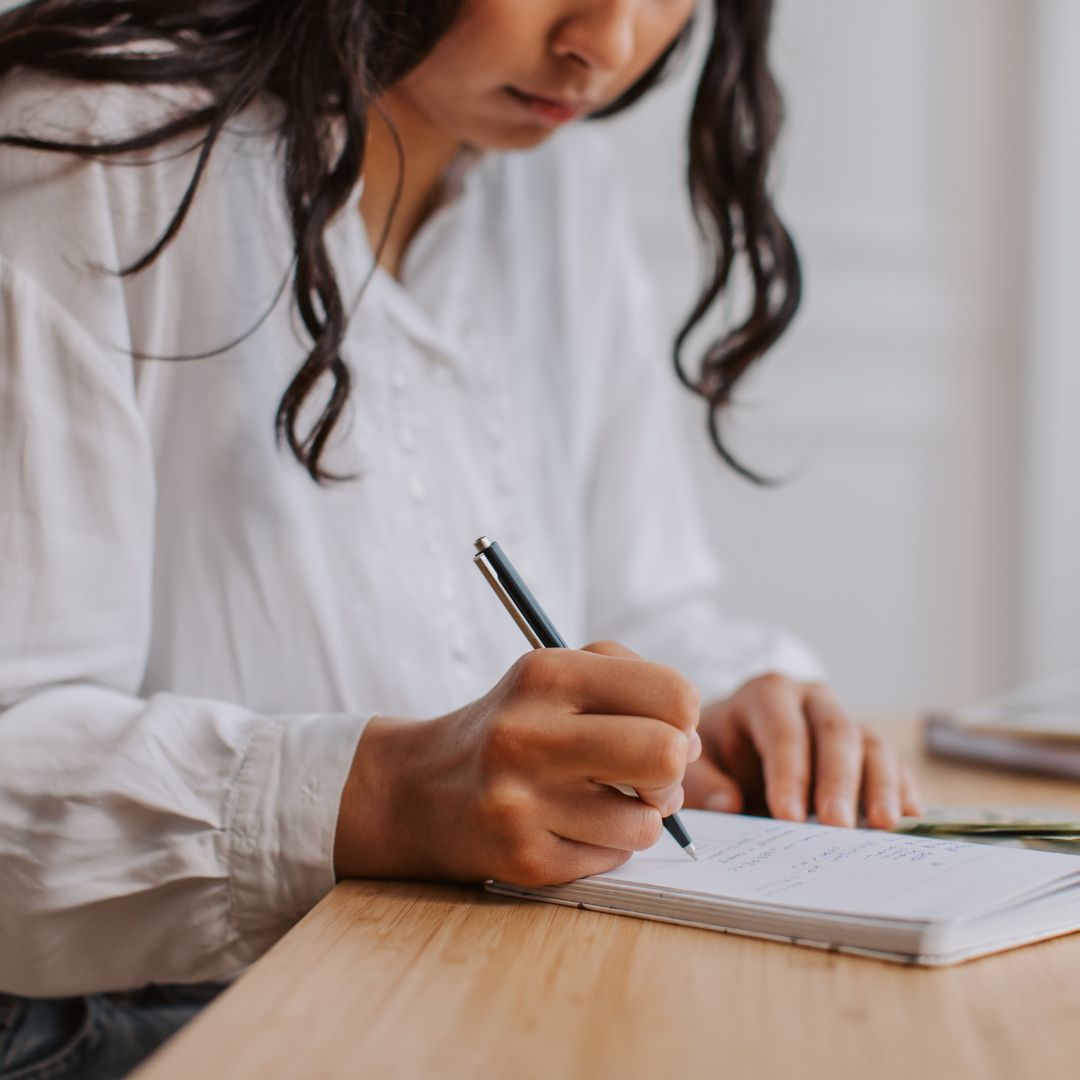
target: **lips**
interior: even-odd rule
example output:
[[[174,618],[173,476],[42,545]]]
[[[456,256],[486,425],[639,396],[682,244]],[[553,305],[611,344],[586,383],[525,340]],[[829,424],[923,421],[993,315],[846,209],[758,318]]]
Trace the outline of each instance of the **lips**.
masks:
[[[538,118],[553,125],[563,124],[585,115],[591,107],[588,103],[534,94],[511,85],[506,91],[512,98]]]

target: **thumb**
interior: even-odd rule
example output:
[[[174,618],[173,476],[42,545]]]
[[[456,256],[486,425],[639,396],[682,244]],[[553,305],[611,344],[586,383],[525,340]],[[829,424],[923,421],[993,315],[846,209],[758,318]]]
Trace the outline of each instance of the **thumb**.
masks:
[[[685,806],[720,812],[737,813],[743,809],[743,797],[741,789],[736,782],[704,755],[688,766],[684,780]]]

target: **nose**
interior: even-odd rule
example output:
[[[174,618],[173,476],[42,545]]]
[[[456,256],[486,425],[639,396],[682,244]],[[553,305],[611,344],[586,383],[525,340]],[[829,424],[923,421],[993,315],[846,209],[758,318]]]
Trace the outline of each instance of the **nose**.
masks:
[[[616,71],[628,65],[635,55],[636,35],[635,19],[639,0],[581,0],[572,14],[567,15],[557,27],[553,41],[553,49],[557,56],[575,61],[584,67],[601,71]]]

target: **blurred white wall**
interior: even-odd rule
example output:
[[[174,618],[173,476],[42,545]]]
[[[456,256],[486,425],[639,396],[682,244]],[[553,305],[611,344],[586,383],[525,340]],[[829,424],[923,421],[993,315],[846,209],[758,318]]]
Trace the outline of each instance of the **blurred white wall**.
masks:
[[[1024,442],[1024,481],[1019,510],[1024,527],[1020,571],[1020,662],[1026,674],[1080,666],[1080,421],[1080,221],[1080,126],[1075,115],[1080,101],[1080,65],[1076,64],[1080,37],[1080,5],[1073,0],[1041,0],[1034,25],[1030,141],[1029,267],[1026,318]]]
[[[702,491],[729,574],[730,609],[780,622],[800,631],[823,654],[837,686],[855,707],[874,709],[964,702],[1080,661],[1080,441],[1070,417],[1080,404],[1076,292],[1080,287],[1080,216],[1072,205],[1080,186],[1080,128],[1071,115],[1080,101],[1080,5],[1073,0],[1031,0],[1022,4],[959,0],[780,0],[774,58],[788,101],[788,126],[776,173],[781,208],[799,243],[808,279],[803,310],[793,329],[745,388],[729,422],[732,444],[751,465],[792,480],[780,488],[758,491],[727,472],[708,448],[694,403],[687,404]],[[698,258],[681,185],[684,119],[691,87],[684,75],[614,127],[668,322],[675,326],[698,282]]]

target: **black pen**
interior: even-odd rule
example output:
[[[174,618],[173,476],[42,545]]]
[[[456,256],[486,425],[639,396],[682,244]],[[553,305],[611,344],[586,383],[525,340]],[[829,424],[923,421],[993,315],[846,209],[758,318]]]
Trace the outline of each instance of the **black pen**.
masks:
[[[475,562],[511,616],[534,648],[568,648],[567,644],[561,636],[498,544],[482,536],[474,543],[478,553],[473,557]],[[677,814],[673,814],[663,819],[663,825],[684,851],[697,861],[698,856],[694,844]],[[619,786],[620,790],[626,794],[637,795],[632,789]]]

